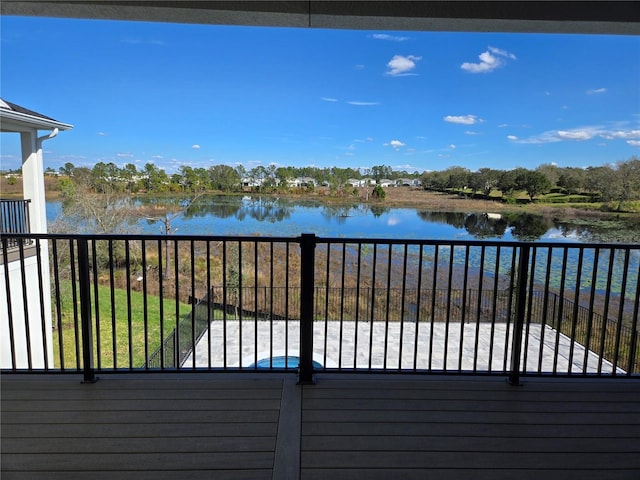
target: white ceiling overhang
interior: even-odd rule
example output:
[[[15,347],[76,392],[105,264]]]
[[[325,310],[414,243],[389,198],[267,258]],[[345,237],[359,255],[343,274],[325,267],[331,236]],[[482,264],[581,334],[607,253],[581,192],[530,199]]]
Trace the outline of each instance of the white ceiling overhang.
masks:
[[[267,26],[281,26],[307,28],[413,30],[432,31],[513,32],[548,33],[611,34],[640,35],[640,8],[637,1],[404,1],[317,1],[172,1],[158,0],[136,1],[119,0],[113,1],[62,0],[57,1],[21,0],[3,0],[0,4],[0,12],[5,15],[149,21],[228,25]]]

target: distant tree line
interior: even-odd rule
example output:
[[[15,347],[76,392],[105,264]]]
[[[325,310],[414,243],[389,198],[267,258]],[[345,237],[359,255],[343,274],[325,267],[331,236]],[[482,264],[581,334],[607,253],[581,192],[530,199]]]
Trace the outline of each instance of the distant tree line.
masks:
[[[584,168],[561,167],[551,164],[544,164],[533,170],[520,167],[510,170],[502,170],[483,168],[473,172],[463,167],[453,166],[441,171],[426,172],[421,175],[421,180],[425,189],[430,190],[454,192],[489,197],[493,194],[501,197],[507,201],[514,201],[523,191],[531,202],[537,197],[552,192],[572,196],[583,196],[586,201],[614,202],[619,210],[623,202],[640,200],[640,159],[634,158],[611,165]]]
[[[281,192],[291,190],[292,180],[298,178],[313,178],[316,185],[324,185],[334,194],[353,191],[348,181],[354,179],[370,178],[378,182],[382,179],[419,178],[426,190],[454,192],[467,195],[500,198],[508,202],[513,201],[525,194],[529,201],[550,193],[573,196],[575,201],[593,202],[597,201],[614,203],[618,210],[624,202],[640,200],[640,159],[635,157],[609,165],[584,168],[561,167],[551,164],[543,164],[535,169],[519,168],[508,170],[484,168],[474,171],[458,166],[449,167],[444,170],[419,173],[393,170],[390,166],[382,165],[364,169],[333,167],[297,167],[257,166],[249,170],[243,166],[213,165],[208,168],[183,166],[175,173],[168,174],[153,163],[148,163],[141,169],[130,163],[120,167],[113,163],[98,162],[93,168],[75,166],[68,162],[58,170],[63,177],[61,187],[63,191],[75,188],[79,185],[96,193],[181,193],[194,194],[210,191],[235,192],[243,190],[243,185],[251,184],[255,190],[262,192]],[[304,188],[314,188],[313,184]]]
[[[249,170],[241,165],[235,168],[227,165],[214,165],[208,168],[183,166],[175,173],[169,174],[152,163],[148,163],[139,171],[135,165],[130,163],[120,167],[113,163],[98,162],[93,168],[77,167],[71,163],[66,163],[58,172],[68,180],[62,182],[68,187],[72,184],[85,186],[97,193],[135,193],[139,192],[160,193],[198,193],[208,191],[234,192],[243,190],[243,184],[252,184],[258,191],[268,192],[289,190],[291,181],[297,178],[312,178],[317,185],[324,185],[336,194],[351,188],[347,180],[354,179],[371,178],[377,181],[382,179],[419,178],[420,173],[393,170],[390,166],[375,166],[371,168],[361,169],[333,167],[328,168],[308,167],[297,167],[257,166]]]

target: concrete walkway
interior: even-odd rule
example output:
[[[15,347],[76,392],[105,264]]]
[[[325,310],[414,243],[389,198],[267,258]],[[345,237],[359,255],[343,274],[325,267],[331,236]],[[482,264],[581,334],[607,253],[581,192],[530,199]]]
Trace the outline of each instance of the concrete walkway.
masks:
[[[415,323],[407,323],[375,321],[372,327],[370,322],[336,321],[314,322],[314,360],[328,368],[384,369],[454,371],[504,371],[509,369],[512,326],[507,324],[469,323],[462,328],[460,324],[435,323],[432,330],[429,322],[419,323],[417,333]],[[195,351],[197,367],[231,367],[249,367],[258,360],[285,355],[297,356],[299,351],[299,321],[239,321],[214,321],[198,342]],[[592,352],[585,353],[584,347],[576,342],[572,343],[570,338],[547,326],[530,325],[528,337],[523,335],[527,348],[523,347],[522,364],[526,360],[526,371],[546,373],[582,373],[585,366],[585,354],[587,354],[586,373],[596,373],[600,367],[603,374],[612,372],[612,364],[604,359],[599,366],[599,356]],[[192,365],[193,359],[190,354],[184,365]]]

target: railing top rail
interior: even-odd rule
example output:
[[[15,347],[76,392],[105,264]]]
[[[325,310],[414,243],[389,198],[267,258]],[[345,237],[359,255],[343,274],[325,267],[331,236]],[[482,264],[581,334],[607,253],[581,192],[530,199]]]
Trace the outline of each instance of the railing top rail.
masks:
[[[0,197],[0,203],[29,203],[32,201],[29,199],[1,199]]]
[[[607,249],[640,250],[640,245],[631,243],[599,243],[570,241],[565,242],[514,241],[492,240],[462,240],[428,239],[369,238],[324,237],[314,236],[315,244],[365,244],[442,246],[490,246],[511,247],[515,248],[522,247],[566,249],[576,248],[581,249]],[[299,243],[303,237],[284,237],[249,235],[192,235],[178,234],[174,235],[152,234],[88,234],[66,233],[13,233],[5,235],[15,238],[46,239],[127,240],[141,240],[154,241],[171,239],[173,241],[220,241],[282,243]]]

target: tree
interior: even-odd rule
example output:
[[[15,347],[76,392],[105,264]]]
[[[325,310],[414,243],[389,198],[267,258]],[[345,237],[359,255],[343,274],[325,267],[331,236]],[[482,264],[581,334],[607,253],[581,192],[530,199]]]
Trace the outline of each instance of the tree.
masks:
[[[143,170],[144,178],[143,183],[148,192],[155,192],[159,193],[168,191],[169,187],[169,178],[163,169],[160,169],[151,163],[146,163]]]
[[[448,178],[447,187],[455,190],[462,191],[468,186],[470,178],[470,171],[466,168],[457,166],[453,166],[446,169],[444,173]]]
[[[570,195],[579,193],[585,186],[586,173],[584,169],[568,167],[561,170],[558,180],[557,185],[565,190]]]
[[[240,183],[240,177],[237,170],[227,165],[215,165],[208,169],[209,178],[211,187],[217,190],[228,192],[237,189]]]
[[[535,196],[541,194],[548,193],[551,188],[551,183],[546,176],[538,171],[536,171],[521,169],[516,176],[515,180],[516,182],[517,188],[526,191],[531,201],[533,201]]]
[[[599,167],[588,167],[586,171],[586,186],[589,191],[600,195],[602,201],[607,202],[615,198],[615,190],[617,181],[616,174],[610,166],[601,166]]]
[[[380,200],[384,200],[386,196],[386,193],[384,189],[381,185],[376,185],[373,189],[372,193],[372,197],[377,199]]]
[[[515,191],[520,187],[517,181],[518,176],[520,176],[525,169],[518,167],[518,168],[501,172],[498,179],[497,187],[501,192],[503,196],[508,198],[513,196]]]
[[[389,179],[392,177],[393,171],[390,166],[381,165],[379,166],[373,166],[371,169],[371,175],[378,183],[382,179]]]
[[[616,172],[619,183],[617,201],[618,199],[618,210],[620,210],[623,202],[631,200],[640,199],[640,159],[633,157],[631,159],[625,162],[618,162],[616,165]]]
[[[557,185],[561,174],[561,169],[557,165],[550,163],[546,164],[543,164],[537,167],[536,171],[544,175],[549,181],[552,187]]]
[[[481,191],[485,196],[489,196],[497,186],[499,182],[500,171],[489,168],[482,168],[477,171],[470,174],[469,185],[474,192]]]
[[[66,162],[63,167],[60,167],[59,170],[60,174],[65,175],[70,177],[73,176],[75,168],[74,164],[70,162]]]

